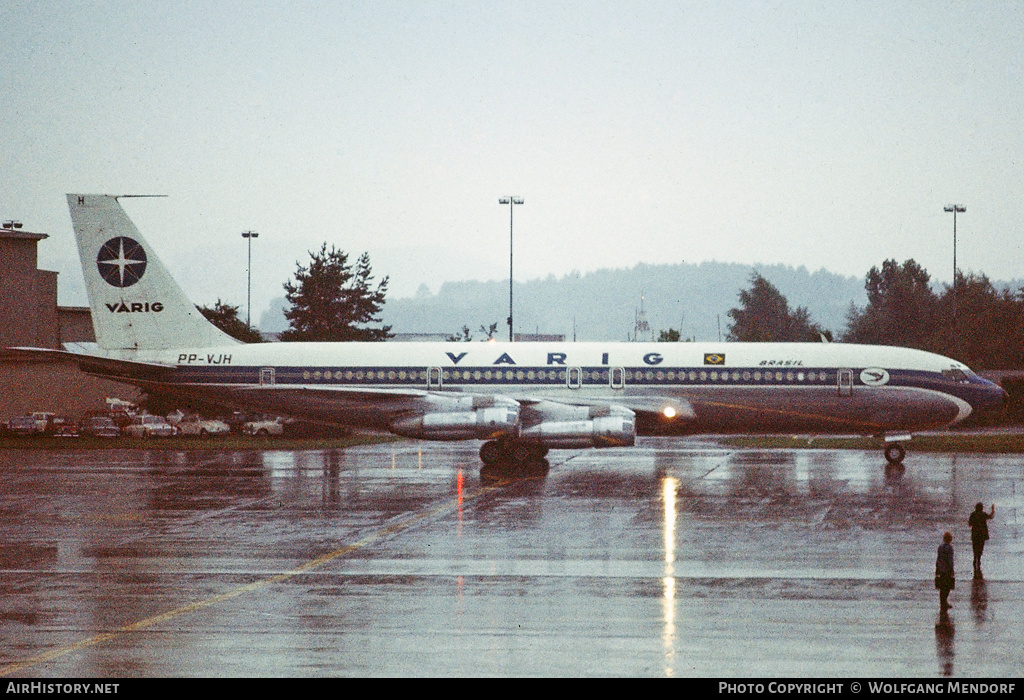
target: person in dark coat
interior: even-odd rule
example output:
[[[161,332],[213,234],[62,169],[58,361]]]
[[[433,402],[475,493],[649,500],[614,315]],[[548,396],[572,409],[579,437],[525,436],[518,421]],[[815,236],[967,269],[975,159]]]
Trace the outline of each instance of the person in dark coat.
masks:
[[[990,512],[986,514],[983,509],[983,504],[978,502],[969,518],[969,525],[971,529],[971,536],[973,552],[974,579],[982,579],[981,560],[985,544],[989,537],[987,521],[994,516],[994,504],[992,504]]]
[[[940,611],[944,612],[952,607],[948,602],[949,592],[955,588],[954,555],[952,544],[952,535],[949,531],[943,534],[943,542],[938,548],[935,570],[935,586],[940,592]]]

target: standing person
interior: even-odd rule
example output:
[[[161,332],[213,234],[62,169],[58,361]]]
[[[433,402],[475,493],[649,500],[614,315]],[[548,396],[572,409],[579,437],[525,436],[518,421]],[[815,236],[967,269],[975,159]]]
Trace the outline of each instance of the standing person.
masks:
[[[989,538],[987,521],[994,516],[994,503],[989,513],[984,513],[983,504],[979,502],[970,516],[968,522],[971,529],[971,536],[973,552],[974,579],[982,579],[981,560],[985,543]]]
[[[952,535],[949,531],[943,534],[943,542],[938,548],[935,570],[935,587],[940,591],[940,612],[945,612],[952,607],[948,602],[949,592],[955,588],[954,555],[952,544]]]

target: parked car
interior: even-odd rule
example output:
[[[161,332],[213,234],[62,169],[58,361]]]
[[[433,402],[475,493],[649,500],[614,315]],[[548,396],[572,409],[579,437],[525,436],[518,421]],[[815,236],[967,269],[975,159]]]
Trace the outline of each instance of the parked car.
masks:
[[[176,432],[175,428],[161,416],[151,415],[137,415],[128,426],[123,430],[124,434],[133,437],[141,438],[160,437],[168,437],[173,436]]]
[[[134,415],[122,410],[112,410],[104,414],[111,418],[117,427],[122,430],[132,423]]]
[[[120,429],[110,416],[106,415],[89,415],[84,419],[80,428],[81,434],[94,437],[118,437],[121,433]]]
[[[256,436],[281,436],[284,432],[284,424],[283,419],[279,418],[252,421],[246,422],[242,427],[242,432],[247,435]]]
[[[30,415],[12,417],[8,422],[7,427],[7,431],[10,435],[17,436],[29,436],[39,434],[37,430],[37,421]]]
[[[243,412],[235,411],[231,415],[226,417],[225,421],[229,426],[232,432],[241,433],[244,425],[251,420],[253,420],[253,417]]]
[[[46,432],[50,421],[55,415],[54,413],[41,411],[39,412],[33,412],[31,415],[36,424],[36,434],[42,434]]]
[[[66,416],[51,416],[47,423],[44,434],[56,437],[80,437],[80,430],[78,422],[71,418]]]
[[[222,435],[230,433],[230,427],[226,422],[212,419],[206,419],[198,415],[189,415],[180,418],[176,421],[171,420],[172,416],[168,417],[177,427],[181,435],[199,436],[204,437],[214,435]]]

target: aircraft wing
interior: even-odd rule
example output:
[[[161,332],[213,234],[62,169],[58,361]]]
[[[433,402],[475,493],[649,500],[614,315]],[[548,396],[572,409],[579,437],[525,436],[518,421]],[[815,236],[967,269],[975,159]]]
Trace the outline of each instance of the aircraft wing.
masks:
[[[109,358],[97,355],[53,349],[22,347],[7,348],[4,352],[12,353],[15,357],[49,359],[60,358],[78,362],[81,370],[88,373],[101,375],[105,377],[127,381],[135,379],[157,381],[170,375],[175,369],[174,365]]]

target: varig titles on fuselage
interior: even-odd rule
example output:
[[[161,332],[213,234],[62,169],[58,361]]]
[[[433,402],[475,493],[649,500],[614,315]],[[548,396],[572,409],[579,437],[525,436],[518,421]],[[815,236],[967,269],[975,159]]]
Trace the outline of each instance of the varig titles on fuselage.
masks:
[[[568,353],[560,352],[548,352],[545,364],[549,366],[568,366]],[[649,352],[642,355],[642,361],[646,364],[653,366],[661,364],[664,359],[660,353]],[[510,365],[514,366],[518,364],[508,352],[502,352],[490,365]],[[453,365],[457,365],[470,353],[466,352],[457,353],[450,352],[444,352]],[[609,353],[605,352],[601,355],[601,365],[610,365]]]

